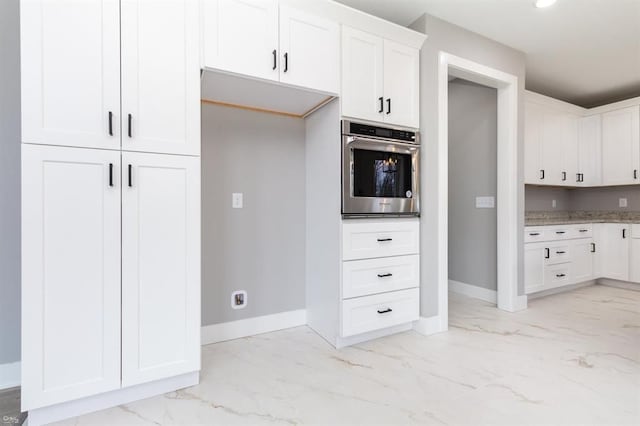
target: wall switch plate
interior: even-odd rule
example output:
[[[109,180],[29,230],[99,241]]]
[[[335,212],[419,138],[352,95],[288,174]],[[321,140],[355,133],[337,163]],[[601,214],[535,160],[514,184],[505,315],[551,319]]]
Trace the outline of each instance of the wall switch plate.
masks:
[[[242,209],[243,207],[243,193],[232,193],[232,208],[237,209]]]
[[[552,208],[556,208],[557,206],[557,200],[553,199],[552,202]]]
[[[619,201],[619,207],[624,208],[628,207],[628,202],[627,198],[620,198]]]
[[[480,197],[476,197],[476,208],[485,208],[490,209],[495,208],[495,197],[491,196],[478,196]]]
[[[234,309],[242,309],[246,307],[247,303],[247,292],[243,290],[238,290],[240,291],[234,291],[231,296],[231,308]]]

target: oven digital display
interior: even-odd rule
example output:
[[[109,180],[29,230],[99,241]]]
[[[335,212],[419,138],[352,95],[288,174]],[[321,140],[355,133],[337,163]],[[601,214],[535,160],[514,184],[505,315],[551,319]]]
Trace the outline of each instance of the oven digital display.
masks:
[[[376,128],[376,136],[381,137],[387,138],[391,138],[392,136],[392,130],[390,129],[380,128]]]

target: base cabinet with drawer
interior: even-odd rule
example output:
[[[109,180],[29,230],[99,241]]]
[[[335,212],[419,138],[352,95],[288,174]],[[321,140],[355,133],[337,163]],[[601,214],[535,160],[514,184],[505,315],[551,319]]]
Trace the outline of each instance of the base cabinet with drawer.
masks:
[[[640,283],[640,224],[633,224],[631,227],[631,238],[630,245],[631,243],[630,254],[630,267],[629,272],[630,276],[629,279],[631,282]]]

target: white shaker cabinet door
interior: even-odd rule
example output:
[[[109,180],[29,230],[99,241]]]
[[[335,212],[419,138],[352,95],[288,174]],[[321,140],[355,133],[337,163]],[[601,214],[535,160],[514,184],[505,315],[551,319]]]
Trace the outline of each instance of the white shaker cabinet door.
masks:
[[[631,240],[630,259],[630,275],[629,279],[631,282],[640,283],[640,236],[639,236]],[[634,226],[640,227],[640,225],[636,225]]]
[[[33,409],[113,390],[120,387],[120,166],[120,153],[114,151],[22,144],[22,411]]]
[[[194,0],[164,0],[160,1],[122,0],[122,150],[195,155],[200,153],[200,96],[199,3]]]
[[[383,69],[383,39],[377,36],[345,26],[342,26],[342,72],[341,95],[342,116],[382,122],[384,118]]]
[[[635,106],[602,114],[602,151],[603,185],[619,185],[640,183],[640,106]]]
[[[383,116],[386,123],[416,128],[420,126],[419,107],[419,50],[388,40],[384,40],[384,112]]]
[[[528,294],[536,292],[544,289],[544,285],[545,259],[548,253],[549,248],[545,247],[544,243],[532,243],[528,244],[525,244],[524,255],[524,265],[525,269],[524,273],[525,293]]]
[[[602,156],[601,123],[601,114],[580,118],[579,123],[578,151],[579,175],[579,181],[578,186],[597,186],[602,184]]]
[[[120,150],[120,13],[118,0],[21,0],[21,23],[22,141],[29,143],[112,149]]]
[[[200,159],[194,157],[124,152],[122,160],[122,352],[122,386],[128,386],[199,370],[200,360]]]
[[[202,0],[204,59],[205,67],[227,71],[275,81],[279,80],[278,23],[278,0],[273,0]]]
[[[612,279],[626,281],[629,279],[629,263],[630,241],[630,226],[625,224],[603,224],[600,232],[601,243],[598,248],[600,252],[601,271],[602,277]]]
[[[572,282],[577,283],[588,281],[594,279],[594,269],[595,247],[592,239],[583,239],[572,240],[570,244],[571,262],[571,278]]]
[[[543,111],[543,119],[541,139],[541,168],[544,174],[543,184],[563,186],[566,182],[563,178],[564,167],[565,147],[565,140],[563,139],[564,129],[566,125],[565,117],[560,113],[550,110]]]
[[[525,158],[524,162],[525,172],[525,184],[544,184],[547,175],[543,167],[541,158],[542,150],[542,131],[544,112],[540,106],[534,103],[525,102],[525,121],[524,152]]]
[[[337,94],[339,90],[340,28],[337,22],[314,16],[290,7],[280,6],[280,82]]]

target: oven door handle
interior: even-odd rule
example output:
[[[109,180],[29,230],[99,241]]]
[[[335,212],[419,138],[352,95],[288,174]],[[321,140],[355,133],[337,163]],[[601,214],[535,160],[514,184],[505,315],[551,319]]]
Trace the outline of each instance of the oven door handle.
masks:
[[[420,145],[409,142],[404,142],[392,140],[368,138],[347,136],[346,142],[346,146],[350,148],[358,147],[363,148],[369,148],[373,150],[404,153],[410,154],[418,150]],[[402,150],[392,149],[383,149],[388,146],[403,148]]]

